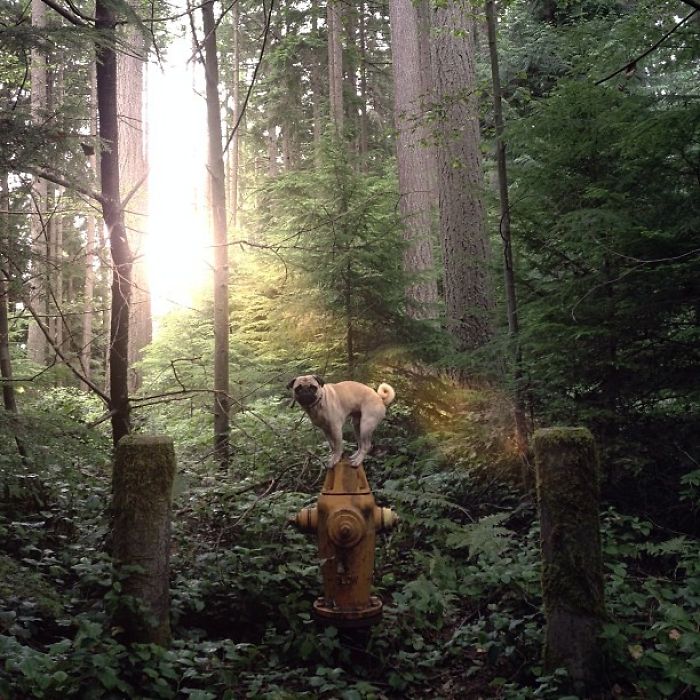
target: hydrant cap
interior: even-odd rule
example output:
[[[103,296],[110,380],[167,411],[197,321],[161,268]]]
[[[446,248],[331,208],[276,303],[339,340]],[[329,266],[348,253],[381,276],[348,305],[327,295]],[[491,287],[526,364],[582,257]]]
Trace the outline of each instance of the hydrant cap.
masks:
[[[365,520],[357,510],[350,508],[342,508],[332,513],[329,517],[327,523],[328,534],[331,540],[338,546],[348,548],[355,546],[362,538],[365,534],[366,530],[366,524]]]
[[[375,519],[375,527],[378,532],[391,530],[397,525],[399,518],[397,514],[392,509],[384,507],[382,508],[376,507],[374,515]]]

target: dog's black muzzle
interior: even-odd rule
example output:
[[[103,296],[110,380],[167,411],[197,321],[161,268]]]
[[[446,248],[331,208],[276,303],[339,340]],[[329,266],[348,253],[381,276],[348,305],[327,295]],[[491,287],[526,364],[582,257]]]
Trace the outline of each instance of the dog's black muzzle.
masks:
[[[318,398],[317,387],[297,387],[295,390],[295,400],[301,405],[306,407],[310,406],[317,401]]]

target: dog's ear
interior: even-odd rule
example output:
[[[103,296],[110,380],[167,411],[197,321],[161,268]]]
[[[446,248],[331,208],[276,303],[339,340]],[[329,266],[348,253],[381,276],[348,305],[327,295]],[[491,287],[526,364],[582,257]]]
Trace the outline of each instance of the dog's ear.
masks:
[[[313,375],[314,378],[317,382],[320,387],[324,386],[325,382],[323,379],[323,378],[318,375]]]
[[[296,377],[292,378],[285,388],[290,389],[293,387],[295,380],[296,382]]]

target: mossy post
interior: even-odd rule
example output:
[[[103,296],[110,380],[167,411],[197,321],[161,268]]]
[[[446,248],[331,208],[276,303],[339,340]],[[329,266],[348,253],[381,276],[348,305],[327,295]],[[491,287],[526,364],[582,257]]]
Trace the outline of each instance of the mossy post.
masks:
[[[175,469],[175,453],[172,439],[164,436],[126,435],[120,440],[116,448],[113,477],[112,508],[112,553],[116,576],[122,586],[120,597],[113,618],[114,625],[123,630],[121,636],[124,642],[154,643],[166,646],[170,640],[169,558],[171,527],[171,500]]]
[[[533,437],[541,534],[543,599],[546,619],[544,661],[547,671],[563,666],[567,669],[577,692],[584,692],[601,682],[602,659],[597,637],[604,617],[603,574],[599,519],[599,471],[597,454],[592,434],[586,428],[550,428],[536,431]]]

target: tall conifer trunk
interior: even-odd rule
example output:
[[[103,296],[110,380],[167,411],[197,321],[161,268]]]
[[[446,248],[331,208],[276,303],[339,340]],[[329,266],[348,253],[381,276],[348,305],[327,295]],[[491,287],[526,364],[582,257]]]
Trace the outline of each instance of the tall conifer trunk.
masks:
[[[48,315],[47,244],[47,204],[48,188],[47,181],[41,178],[35,177],[32,185],[30,226],[32,254],[30,302],[45,325]],[[45,118],[48,95],[48,80],[46,55],[38,47],[31,50],[31,117],[34,124],[40,125]],[[46,364],[48,351],[47,339],[36,321],[32,319],[29,323],[27,345],[28,358],[39,364]],[[46,24],[46,7],[41,0],[32,0],[31,5],[32,26],[40,31]]]
[[[516,439],[520,452],[524,453],[527,447],[529,427],[526,417],[522,383],[522,354],[520,344],[518,315],[514,267],[511,240],[511,229],[506,152],[506,145],[504,139],[504,127],[496,29],[496,19],[494,0],[486,0],[485,5],[488,42],[491,68],[494,111],[494,120],[496,132],[496,153],[500,210],[500,234],[503,244],[503,263],[508,325],[514,364],[513,376],[515,381],[514,402],[514,416],[516,432]]]
[[[328,0],[327,7],[328,59],[330,111],[331,120],[338,135],[342,135],[344,123],[343,88],[343,64],[341,31],[342,27],[340,6],[338,0]]]
[[[79,353],[79,362],[83,376],[90,382],[92,378],[92,370],[91,366],[94,308],[95,271],[94,264],[96,256],[96,216],[91,211],[87,217],[86,230],[86,237],[85,272],[83,292],[83,309],[81,343]],[[90,111],[89,128],[91,134],[97,135],[97,105],[95,69],[93,65],[90,75]],[[97,175],[97,161],[95,153],[89,156],[90,169]],[[89,386],[84,383],[84,389],[89,390]]]
[[[367,43],[366,39],[367,21],[367,2],[360,2],[359,30],[359,84],[360,106],[359,139],[359,152],[361,159],[361,166],[364,171],[368,171],[368,164],[367,159],[369,148],[369,129],[367,103],[368,97],[367,74]]]
[[[226,212],[224,167],[219,95],[218,91],[219,79],[213,0],[209,0],[202,5],[204,40],[208,134],[208,168],[211,198],[214,256],[214,448],[216,457],[222,466],[229,463],[229,414],[230,408],[229,385],[229,311],[228,288],[229,264]]]
[[[432,240],[433,219],[437,209],[435,152],[424,117],[430,81],[430,64],[425,65],[426,54],[421,52],[418,11],[413,0],[391,0],[389,5],[392,41],[392,62],[395,90],[395,123],[397,131],[397,158],[400,194],[400,211],[402,216],[407,247],[404,253],[404,271],[411,277],[424,277],[413,280],[405,290],[408,315],[414,318],[435,317],[438,298],[437,280],[430,276],[433,269]]]
[[[148,224],[148,206],[146,128],[143,117],[144,108],[143,104],[146,49],[144,37],[139,29],[133,24],[128,24],[120,31],[119,38],[124,48],[117,54],[117,103],[119,118],[119,151],[120,187],[122,199],[130,198],[124,212],[125,225],[133,261],[130,310],[129,351],[129,391],[137,390],[142,382],[141,372],[133,366],[142,358],[143,350],[152,340],[152,325],[151,300],[145,255]],[[136,10],[138,6],[135,0],[128,1]]]
[[[229,202],[231,222],[234,227],[237,225],[238,213],[240,156],[240,141],[239,136],[241,124],[237,124],[240,117],[240,13],[238,2],[235,2],[231,9],[231,20],[233,36],[232,77],[231,93],[232,103],[232,109],[231,128],[235,130],[231,138],[229,149]]]
[[[118,124],[117,99],[116,17],[110,0],[97,0],[95,8],[95,25],[98,35],[96,46],[96,75],[100,138],[103,145],[100,162],[103,219],[109,234],[113,270],[111,300],[110,344],[109,360],[110,405],[113,441],[115,445],[122,437],[130,432],[130,407],[128,387],[129,314],[132,278],[132,258],[127,238],[120,196]]]
[[[18,416],[19,412],[13,383],[12,366],[10,351],[9,303],[10,299],[9,291],[10,285],[10,211],[9,188],[6,173],[0,179],[0,384],[2,388],[3,406],[9,415],[9,425],[13,431],[18,452],[23,462],[28,463],[29,456],[19,431]]]
[[[312,104],[314,160],[318,165],[323,128],[321,104],[323,96],[321,70],[319,59],[320,57],[312,47],[310,81],[310,88],[312,92]],[[318,21],[318,10],[313,5],[310,10],[312,26],[312,36],[315,40],[319,38]]]
[[[482,346],[492,338],[494,301],[488,268],[490,253],[483,196],[484,184],[481,166],[474,40],[469,5],[460,1],[449,0],[431,9],[431,59],[435,101],[442,113],[436,124],[440,223],[444,262],[444,278],[447,326],[459,351],[470,351]]]

